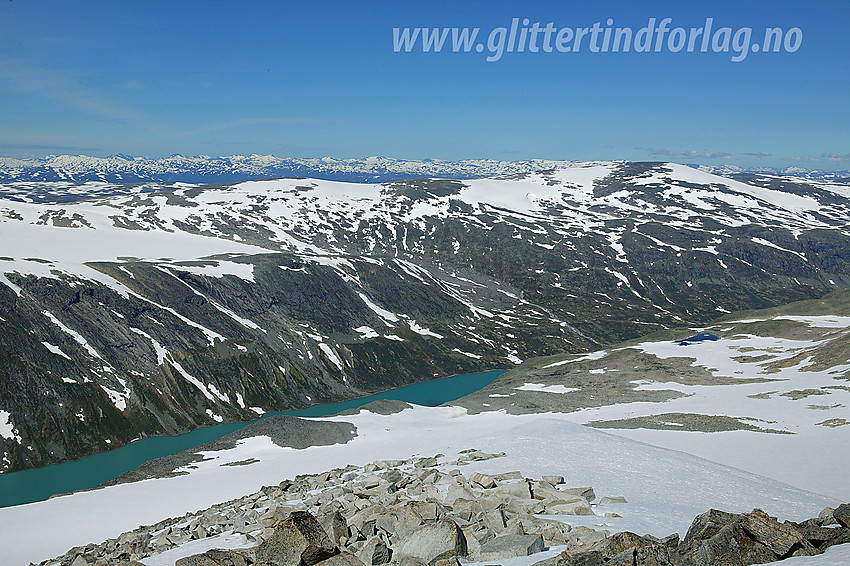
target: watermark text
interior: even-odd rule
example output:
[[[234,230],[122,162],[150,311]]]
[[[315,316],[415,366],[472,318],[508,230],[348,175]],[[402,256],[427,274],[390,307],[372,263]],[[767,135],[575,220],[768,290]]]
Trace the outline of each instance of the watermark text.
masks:
[[[553,21],[545,24],[527,19],[513,18],[509,26],[494,28],[484,32],[478,27],[448,27],[438,28],[416,27],[393,28],[393,50],[397,53],[423,52],[428,53],[482,53],[487,62],[499,62],[506,53],[727,53],[732,62],[742,62],[752,53],[794,53],[802,47],[803,33],[799,27],[783,28],[769,27],[756,31],[749,27],[735,28],[716,25],[713,18],[708,18],[698,27],[674,27],[672,18],[649,18],[647,25],[638,29],[615,26],[612,18],[607,19],[604,26],[600,20],[589,27],[557,27]]]

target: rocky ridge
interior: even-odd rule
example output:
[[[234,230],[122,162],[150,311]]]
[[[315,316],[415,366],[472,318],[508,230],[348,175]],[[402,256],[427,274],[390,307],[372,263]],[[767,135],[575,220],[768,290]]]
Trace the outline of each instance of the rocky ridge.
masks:
[[[850,504],[844,504],[835,509],[827,508],[817,517],[798,523],[787,521],[782,523],[759,508],[749,513],[734,514],[712,509],[696,517],[684,538],[680,541],[677,533],[661,539],[647,535],[639,536],[630,532],[620,532],[592,544],[588,548],[568,549],[555,558],[538,563],[534,566],[715,566],[765,564],[792,557],[820,555],[833,545],[850,543]]]
[[[461,466],[504,456],[468,448],[452,462],[441,461],[442,455],[395,461],[376,461],[362,467],[352,466],[294,478],[235,500],[137,529],[103,543],[77,547],[58,558],[42,562],[39,566],[104,566],[118,563],[128,566],[191,541],[232,533],[243,535],[245,549],[213,550],[177,560],[177,566],[237,566],[254,564],[272,566],[455,566],[467,562],[493,562],[540,553],[546,548],[564,548],[559,555],[538,562],[536,566],[711,566],[767,563],[787,557],[818,555],[833,545],[850,542],[850,504],[824,510],[819,517],[799,523],[779,522],[759,509],[741,515],[711,510],[697,517],[681,542],[677,533],[663,539],[626,532],[616,533],[567,524],[564,515],[619,516],[612,510],[627,502],[623,497],[603,497],[597,501],[592,487],[566,487],[562,476],[526,479],[520,471],[489,475],[478,472],[464,476],[459,469],[440,471],[436,466]]]
[[[85,564],[100,566],[140,559],[169,550],[184,543],[229,532],[243,534],[246,544],[267,548],[280,539],[280,527],[294,513],[310,513],[328,534],[331,549],[337,546],[371,564],[382,564],[381,557],[413,555],[421,545],[414,541],[432,531],[440,533],[463,555],[490,559],[539,552],[546,546],[601,539],[603,535],[585,527],[572,527],[553,518],[542,518],[534,515],[583,515],[604,514],[604,506],[626,501],[622,498],[602,498],[598,503],[592,487],[566,488],[561,477],[548,476],[537,480],[527,479],[518,471],[489,476],[478,472],[465,477],[458,469],[442,472],[436,466],[459,466],[505,456],[471,449],[461,452],[457,460],[446,462],[442,455],[372,463],[362,467],[349,466],[318,474],[298,476],[232,501],[222,503],[202,511],[144,526],[100,544],[74,548],[59,558],[42,562],[40,566],[81,566]],[[517,540],[526,545],[524,554],[515,554]],[[431,562],[435,556],[417,556]],[[250,462],[236,462],[231,465],[250,465]]]

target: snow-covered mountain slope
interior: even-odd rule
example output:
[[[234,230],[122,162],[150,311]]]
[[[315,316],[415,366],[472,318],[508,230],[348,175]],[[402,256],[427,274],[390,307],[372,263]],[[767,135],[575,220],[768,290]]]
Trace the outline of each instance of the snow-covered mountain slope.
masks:
[[[425,179],[372,184],[286,178],[225,185],[71,183],[2,183],[0,205],[0,405],[9,431],[0,438],[3,471],[37,466],[115,447],[139,436],[175,432],[223,420],[246,420],[259,413],[342,399],[428,377],[511,366],[533,356],[585,351],[679,324],[702,324],[724,312],[772,306],[850,286],[850,185],[758,176],[746,183],[671,163],[585,163],[533,172],[461,181]]]
[[[185,475],[121,485],[0,510],[0,551],[5,565],[16,566],[60,555],[73,546],[107,539],[142,524],[151,525],[166,517],[177,517],[278,483],[301,473],[317,473],[349,464],[363,465],[377,459],[392,460],[443,453],[442,462],[457,460],[459,451],[474,447],[489,453],[506,452],[505,457],[470,464],[462,468],[464,475],[479,471],[490,474],[519,470],[528,477],[563,475],[568,485],[593,486],[597,494],[623,495],[629,503],[616,506],[618,517],[591,516],[562,516],[568,523],[616,531],[625,530],[662,536],[675,532],[684,534],[694,517],[712,507],[738,512],[760,507],[784,519],[801,520],[816,515],[826,506],[835,506],[841,502],[746,472],[678,452],[652,446],[573,424],[558,415],[508,415],[500,412],[469,415],[458,407],[415,407],[388,416],[367,412],[330,418],[354,424],[358,433],[349,443],[300,449],[280,448],[264,435],[247,439],[231,449],[204,453],[205,460],[184,468]],[[234,466],[227,463],[247,461],[252,463]],[[439,467],[445,471],[456,466],[444,465]]]
[[[816,301],[804,301],[783,307],[726,316],[709,328],[685,328],[660,333],[581,356],[556,356],[527,362],[481,391],[457,402],[475,411],[491,411],[503,408],[510,412],[562,411],[570,421],[605,429],[614,434],[689,453],[772,478],[808,490],[841,498],[850,496],[849,453],[850,440],[850,291],[839,291]]]
[[[845,170],[831,171],[825,171],[817,169],[810,169],[794,166],[790,166],[781,168],[759,167],[745,168],[728,164],[715,166],[703,165],[693,166],[701,170],[719,175],[736,178],[744,178],[754,176],[775,176],[796,177],[809,180],[838,180],[850,178],[850,171]]]

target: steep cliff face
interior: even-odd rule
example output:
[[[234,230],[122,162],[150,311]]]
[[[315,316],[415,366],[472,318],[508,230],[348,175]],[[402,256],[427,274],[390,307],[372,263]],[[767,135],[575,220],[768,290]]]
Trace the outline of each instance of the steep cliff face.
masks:
[[[505,357],[500,332],[490,327],[477,333],[482,344],[471,343],[472,336],[453,331],[451,327],[468,324],[470,307],[430,285],[380,264],[347,261],[349,272],[363,283],[346,282],[335,269],[281,253],[238,258],[253,276],[249,281],[235,275],[205,276],[179,270],[179,266],[137,261],[89,263],[89,267],[112,280],[111,285],[62,274],[55,278],[7,274],[18,293],[5,285],[0,291],[3,321],[0,354],[2,407],[13,415],[18,442],[2,439],[9,467],[45,464],[121,445],[139,436],[186,431],[200,424],[256,418],[258,414],[347,398],[425,378],[512,365]],[[497,298],[501,308],[531,323],[517,335],[531,346],[538,342],[530,328],[548,328],[554,337],[547,342],[556,350],[570,347],[566,334],[541,311]],[[477,301],[483,307],[493,308],[489,301]]]
[[[583,351],[673,325],[710,320],[726,311],[767,307],[821,295],[850,285],[850,186],[753,175],[742,182],[675,165],[596,163],[508,177],[461,181],[421,180],[366,185],[295,178],[210,186],[5,184],[0,189],[0,443],[3,471],[48,464],[119,446],[139,436],[178,432],[221,421],[246,420],[264,412],[348,398],[426,378],[513,365],[532,356]]]

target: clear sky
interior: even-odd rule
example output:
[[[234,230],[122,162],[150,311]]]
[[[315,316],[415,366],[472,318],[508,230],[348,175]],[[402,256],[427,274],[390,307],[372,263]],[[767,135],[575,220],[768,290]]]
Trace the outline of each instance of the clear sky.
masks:
[[[588,159],[657,159],[696,163],[850,169],[850,2],[843,0],[698,2],[561,0],[549,2],[385,2],[87,1],[0,0],[0,156],[63,154],[164,156],[172,153],[218,155],[259,153],[299,157],[360,157],[379,155],[403,158]],[[799,28],[803,41],[792,51],[750,53],[740,62],[731,61],[736,52],[701,52],[671,51],[668,31],[658,52],[603,53],[601,31],[592,53],[588,34],[578,53],[554,50],[555,33],[551,34],[548,53],[542,49],[543,34],[537,35],[538,52],[506,52],[494,63],[488,40],[494,28],[510,28],[513,17],[562,28],[629,27],[635,34],[652,19],[673,18],[668,27],[697,28],[713,17],[713,28],[752,28],[752,43],[761,43],[766,27]],[[410,53],[394,51],[394,28],[479,27],[483,52],[451,53],[451,36],[440,53],[423,53],[419,42]]]

